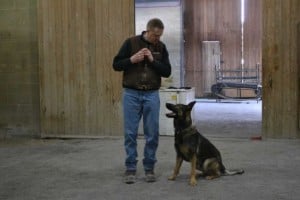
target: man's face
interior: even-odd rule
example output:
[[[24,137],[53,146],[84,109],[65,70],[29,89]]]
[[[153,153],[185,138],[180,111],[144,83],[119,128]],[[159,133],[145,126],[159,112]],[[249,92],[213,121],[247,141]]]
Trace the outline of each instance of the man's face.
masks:
[[[163,33],[163,29],[155,28],[148,30],[147,33],[147,39],[150,43],[155,44],[159,42],[160,38],[161,37]]]

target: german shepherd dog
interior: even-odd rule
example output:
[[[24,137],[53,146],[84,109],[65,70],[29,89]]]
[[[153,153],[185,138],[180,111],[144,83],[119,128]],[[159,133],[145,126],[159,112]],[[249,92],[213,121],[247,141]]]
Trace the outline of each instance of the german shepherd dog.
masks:
[[[165,114],[169,118],[173,118],[174,120],[175,137],[176,163],[173,174],[167,179],[171,180],[175,180],[177,175],[179,174],[180,168],[183,161],[184,160],[191,163],[191,167],[190,180],[189,184],[193,186],[197,185],[196,174],[196,170],[199,170],[204,177],[209,180],[212,179],[217,178],[221,176],[228,175],[243,174],[245,170],[228,170],[223,166],[221,155],[218,149],[206,138],[200,134],[194,126],[192,126],[191,111],[193,107],[196,102],[194,101],[187,105],[181,104],[176,104],[166,103],[166,107],[173,112]]]

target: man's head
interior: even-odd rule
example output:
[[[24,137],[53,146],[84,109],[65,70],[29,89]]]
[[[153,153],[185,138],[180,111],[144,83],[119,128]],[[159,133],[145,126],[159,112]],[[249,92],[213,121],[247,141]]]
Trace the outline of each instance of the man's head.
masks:
[[[159,19],[158,18],[154,18],[150,20],[149,20],[147,24],[146,37],[147,41],[149,41],[151,43],[155,44],[159,41],[162,34],[163,34],[164,26],[163,22]]]

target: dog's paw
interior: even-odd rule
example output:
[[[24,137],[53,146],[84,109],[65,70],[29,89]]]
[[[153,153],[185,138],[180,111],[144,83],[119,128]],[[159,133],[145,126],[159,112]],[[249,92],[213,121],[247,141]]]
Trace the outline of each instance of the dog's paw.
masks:
[[[192,186],[196,186],[197,184],[197,180],[195,179],[191,179],[189,184]]]
[[[168,180],[173,181],[176,179],[176,176],[172,175],[168,177]]]

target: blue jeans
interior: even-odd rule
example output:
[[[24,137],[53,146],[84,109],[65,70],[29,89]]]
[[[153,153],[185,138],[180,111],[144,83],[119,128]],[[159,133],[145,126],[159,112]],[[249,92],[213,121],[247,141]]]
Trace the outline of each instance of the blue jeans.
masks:
[[[138,155],[137,150],[137,141],[139,122],[143,116],[143,124],[145,141],[144,152],[144,157],[143,162],[144,170],[153,170],[156,162],[156,151],[158,146],[159,134],[159,114],[160,104],[159,93],[157,90],[153,91],[142,91],[124,88],[123,93],[123,102],[124,124],[124,136],[125,140],[124,142],[126,154],[125,167],[126,165],[127,170],[136,170],[137,160]]]

